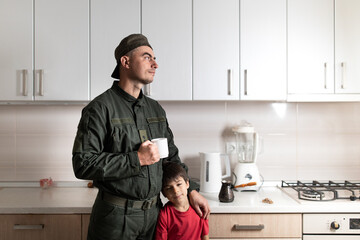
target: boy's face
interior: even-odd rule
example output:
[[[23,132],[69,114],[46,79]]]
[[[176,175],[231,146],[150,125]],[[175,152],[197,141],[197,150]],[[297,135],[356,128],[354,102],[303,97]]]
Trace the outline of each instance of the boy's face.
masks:
[[[189,187],[189,182],[184,180],[182,177],[179,177],[169,182],[164,186],[162,191],[164,196],[171,202],[175,205],[178,204],[185,202],[183,201],[188,201],[187,196],[187,190]]]

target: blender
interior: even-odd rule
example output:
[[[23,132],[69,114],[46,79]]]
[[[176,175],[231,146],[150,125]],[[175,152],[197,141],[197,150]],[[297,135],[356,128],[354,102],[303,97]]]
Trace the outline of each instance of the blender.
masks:
[[[260,184],[260,176],[258,168],[256,164],[256,160],[259,152],[259,135],[255,131],[254,127],[250,123],[242,122],[241,125],[237,126],[232,129],[236,137],[236,156],[238,161],[233,172],[233,181],[235,186],[240,185],[251,185],[244,187],[242,191],[258,191]]]

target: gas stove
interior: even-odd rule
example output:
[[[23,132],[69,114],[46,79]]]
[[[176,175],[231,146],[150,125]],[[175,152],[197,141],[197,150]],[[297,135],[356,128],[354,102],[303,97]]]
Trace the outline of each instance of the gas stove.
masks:
[[[360,215],[358,206],[360,203],[360,182],[340,181],[282,181],[280,189],[299,203],[308,206],[316,207],[317,210],[321,210],[323,206],[330,211],[316,213],[316,211],[311,211],[303,214],[303,240],[360,240]],[[344,209],[344,205],[348,209],[349,207],[355,209],[350,213],[344,213],[338,209]]]
[[[292,198],[300,200],[309,201],[355,201],[360,199],[360,183],[356,182],[345,181],[341,182],[329,181],[326,182],[322,181],[293,181],[295,182],[287,181],[282,181],[281,186],[282,190],[290,195]]]

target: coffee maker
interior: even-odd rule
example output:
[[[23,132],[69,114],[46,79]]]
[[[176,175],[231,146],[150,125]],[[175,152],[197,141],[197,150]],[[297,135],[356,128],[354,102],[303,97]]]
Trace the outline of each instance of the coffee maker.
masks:
[[[257,157],[259,153],[260,147],[260,142],[258,133],[256,133],[254,128],[251,124],[246,122],[242,122],[241,125],[237,126],[232,129],[236,137],[236,153],[237,163],[233,172],[233,182],[235,186],[244,184],[254,183],[255,181],[256,184],[242,188],[242,191],[258,191],[261,185],[260,174],[258,168],[256,164]]]

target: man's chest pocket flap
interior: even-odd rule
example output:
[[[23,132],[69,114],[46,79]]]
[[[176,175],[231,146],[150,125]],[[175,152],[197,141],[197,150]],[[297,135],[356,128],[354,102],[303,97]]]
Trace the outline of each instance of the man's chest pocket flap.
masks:
[[[140,142],[140,140],[138,132],[134,122],[133,119],[129,118],[115,118],[111,120],[114,128],[113,131],[113,139],[114,143],[113,150],[121,152],[124,152],[133,151]]]
[[[161,117],[153,117],[147,118],[147,122],[150,130],[151,138],[151,139],[163,137],[166,137],[167,127],[166,118],[163,116],[159,116]]]

